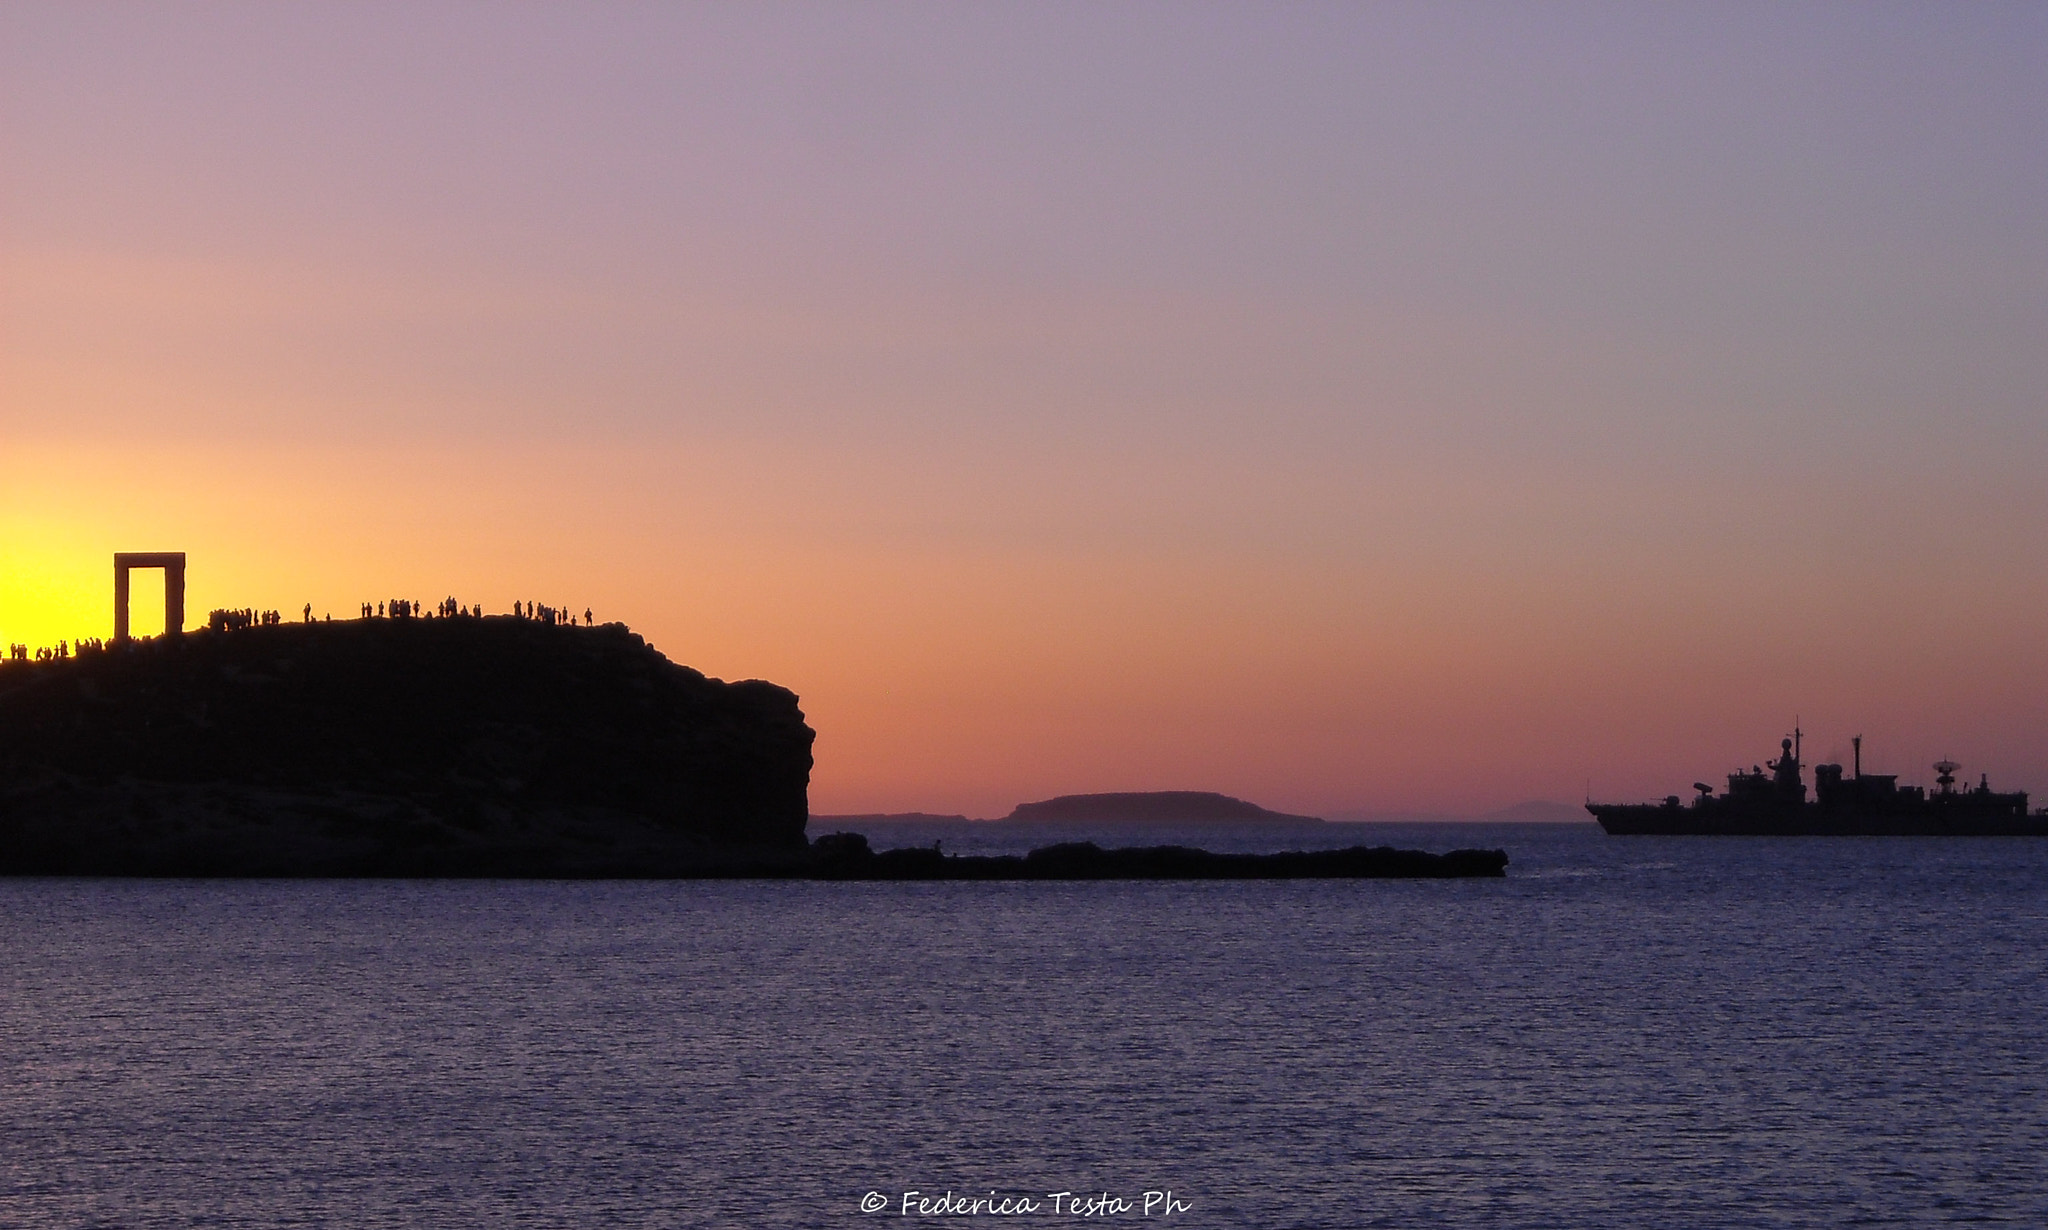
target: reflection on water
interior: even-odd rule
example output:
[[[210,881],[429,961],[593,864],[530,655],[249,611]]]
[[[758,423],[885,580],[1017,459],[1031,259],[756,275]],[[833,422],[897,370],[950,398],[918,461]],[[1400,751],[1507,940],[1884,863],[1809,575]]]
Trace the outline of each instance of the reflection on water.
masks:
[[[1986,1219],[2048,1225],[2048,1098],[2040,1040],[2048,1009],[2048,841],[1607,839],[1588,826],[1333,826],[1331,845],[1504,846],[1515,858],[1506,881],[900,884],[1,881],[0,1225],[857,1225],[865,1193],[987,1194],[1108,1193],[1128,1200],[1172,1188],[1183,1226],[1919,1225]],[[1273,835],[1204,829],[1192,844],[1256,850]],[[936,834],[962,854],[989,835]]]

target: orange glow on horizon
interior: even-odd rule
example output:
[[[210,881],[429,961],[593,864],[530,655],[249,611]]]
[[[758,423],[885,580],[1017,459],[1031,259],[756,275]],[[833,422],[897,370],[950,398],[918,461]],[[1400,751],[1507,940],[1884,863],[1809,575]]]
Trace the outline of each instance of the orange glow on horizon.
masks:
[[[1423,559],[1391,559],[1381,572],[1312,569],[1236,551],[990,546],[921,535],[847,542],[824,512],[795,504],[765,518],[747,493],[761,478],[740,453],[727,454],[680,505],[664,494],[675,455],[523,450],[44,449],[10,453],[0,525],[0,639],[43,643],[110,632],[112,551],[173,548],[190,553],[189,620],[221,605],[351,617],[362,600],[454,598],[502,612],[516,599],[564,604],[628,622],[673,659],[722,677],[765,677],[797,690],[819,735],[812,807],[818,813],[917,810],[994,816],[1025,800],[1096,789],[1216,789],[1288,811],[1474,814],[1535,797],[1574,802],[1588,782],[1605,797],[1654,797],[1762,754],[1797,712],[1821,746],[1860,731],[1910,777],[1935,742],[2013,785],[2046,768],[2037,749],[2008,735],[2037,704],[2026,682],[2048,673],[2023,621],[2000,625],[2001,604],[1956,613],[2013,668],[2002,681],[1952,654],[1913,656],[1868,668],[1903,633],[1879,619],[1859,633],[1838,623],[1838,605],[1788,603],[1759,620],[1665,578],[1635,591],[1575,595],[1571,577],[1496,569],[1461,575]],[[158,591],[143,584],[134,606],[141,621]]]

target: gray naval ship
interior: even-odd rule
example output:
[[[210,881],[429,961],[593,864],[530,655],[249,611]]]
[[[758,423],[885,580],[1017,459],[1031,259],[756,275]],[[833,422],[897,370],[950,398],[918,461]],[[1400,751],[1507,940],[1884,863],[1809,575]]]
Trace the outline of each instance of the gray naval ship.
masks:
[[[1728,775],[1726,792],[1716,796],[1706,783],[1693,784],[1699,795],[1687,802],[1674,794],[1660,803],[1618,804],[1588,802],[1586,806],[1608,834],[1721,835],[1893,835],[2048,836],[2048,809],[2029,813],[2026,792],[1994,792],[1982,776],[1977,787],[1956,788],[1956,762],[1944,759],[1933,766],[1937,773],[1935,789],[1898,785],[1896,775],[1865,775],[1860,768],[1861,736],[1853,740],[1856,764],[1848,777],[1840,764],[1816,764],[1812,800],[1804,783],[1799,751],[1801,732],[1797,729],[1781,743],[1781,757],[1762,766]]]

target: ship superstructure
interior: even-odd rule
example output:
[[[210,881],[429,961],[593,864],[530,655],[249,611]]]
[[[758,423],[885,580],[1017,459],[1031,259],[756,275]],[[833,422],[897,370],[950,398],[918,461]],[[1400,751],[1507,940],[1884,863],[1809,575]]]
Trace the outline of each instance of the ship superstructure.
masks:
[[[1673,794],[1660,803],[1614,804],[1589,802],[1585,805],[1609,834],[1854,835],[2048,835],[2048,812],[2028,812],[2028,793],[1991,791],[1984,776],[1975,787],[1957,788],[1955,771],[1962,766],[1947,758],[1935,764],[1935,789],[1899,785],[1896,775],[1861,772],[1861,736],[1854,738],[1855,759],[1849,776],[1838,763],[1815,765],[1813,798],[1809,799],[1800,756],[1802,732],[1796,729],[1782,741],[1780,758],[1727,776],[1726,790],[1717,796],[1706,783],[1693,783],[1698,795],[1688,802]]]

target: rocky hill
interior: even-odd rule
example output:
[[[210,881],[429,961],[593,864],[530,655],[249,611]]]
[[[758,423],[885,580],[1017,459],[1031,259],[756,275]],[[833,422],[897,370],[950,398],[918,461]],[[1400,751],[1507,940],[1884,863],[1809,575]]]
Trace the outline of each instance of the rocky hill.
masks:
[[[724,683],[670,662],[622,625],[582,629],[511,617],[359,620],[191,632],[50,662],[0,662],[0,873],[274,875],[658,875],[793,865],[804,858],[812,734],[791,691],[763,682]]]

